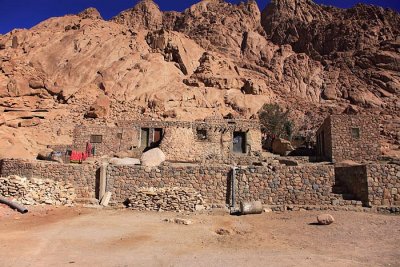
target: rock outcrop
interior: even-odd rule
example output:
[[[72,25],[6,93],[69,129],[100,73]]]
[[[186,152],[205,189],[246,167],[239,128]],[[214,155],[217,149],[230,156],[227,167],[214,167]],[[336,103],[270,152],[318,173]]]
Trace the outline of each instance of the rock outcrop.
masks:
[[[360,112],[382,117],[382,138],[391,148],[398,149],[399,138],[398,129],[400,102],[399,96],[400,84],[399,68],[400,56],[400,15],[396,11],[368,5],[357,5],[349,9],[342,9],[315,4],[310,0],[274,0],[261,12],[254,0],[234,5],[223,1],[203,0],[182,12],[163,12],[152,0],[143,0],[131,9],[122,12],[109,21],[103,20],[97,9],[89,8],[78,14],[48,19],[28,30],[14,30],[0,37],[0,107],[27,110],[46,110],[45,116],[40,115],[40,124],[21,128],[17,119],[7,114],[2,114],[6,123],[0,127],[0,136],[7,137],[5,151],[12,147],[24,148],[23,154],[35,155],[44,145],[44,140],[51,143],[70,143],[73,126],[94,119],[113,123],[119,120],[140,118],[194,120],[217,114],[224,116],[231,114],[247,118],[255,116],[264,103],[276,103],[292,111],[292,117],[300,134],[313,131],[328,114],[342,112],[350,104],[357,107]]]

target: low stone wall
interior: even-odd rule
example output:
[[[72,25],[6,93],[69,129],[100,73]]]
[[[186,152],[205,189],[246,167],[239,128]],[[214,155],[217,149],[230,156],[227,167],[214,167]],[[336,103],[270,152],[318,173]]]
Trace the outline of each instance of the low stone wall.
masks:
[[[131,195],[125,203],[129,207],[134,210],[144,210],[167,211],[190,211],[203,210],[207,207],[203,206],[206,204],[203,199],[201,195],[192,188],[176,187],[165,187],[163,188],[138,188],[134,189],[134,194]]]
[[[307,205],[330,205],[333,200],[337,200],[338,196],[332,193],[332,188],[334,184],[334,167],[329,165],[303,166],[280,166],[271,167],[251,167],[244,169],[239,169],[237,173],[237,196],[239,201],[262,200],[263,204],[276,205],[288,204]]]
[[[48,179],[44,180],[34,178],[30,179],[13,175],[8,177],[0,177],[0,196],[7,197],[14,199],[25,205],[34,205],[43,204],[60,206],[61,205],[71,206],[76,198],[74,187],[69,182],[60,182]]]
[[[354,199],[361,200],[364,206],[369,206],[368,192],[367,171],[365,164],[360,166],[338,167],[335,168],[335,173],[336,179],[340,185],[340,188],[336,188],[339,190],[344,190],[350,194],[354,196]]]
[[[366,166],[367,173],[368,189],[368,193],[370,205],[375,206],[400,206],[400,165],[390,164],[375,164]]]
[[[320,165],[318,166],[301,166],[289,167],[285,166],[271,167],[250,167],[237,170],[235,185],[235,192],[237,201],[260,200],[265,204],[275,205],[288,204],[329,205],[337,196],[331,192],[334,181],[334,166]],[[228,203],[230,199],[231,167],[226,165],[207,166],[195,165],[180,166],[169,164],[156,168],[148,168],[141,166],[107,166],[107,191],[113,192],[113,201],[122,202],[131,196],[137,187],[183,187],[192,188],[200,193],[208,203],[213,203],[217,204]]]
[[[384,207],[393,207],[400,206],[400,166],[392,164],[375,164],[371,165],[352,167],[351,171],[344,169],[337,169],[332,165],[312,165],[292,166],[278,165],[241,167],[235,171],[234,190],[237,205],[241,201],[261,200],[263,204],[269,205],[336,206],[359,206],[359,201],[343,199],[342,193],[335,192],[336,181],[338,174],[349,178],[342,183],[353,194],[362,201],[365,206]],[[108,165],[106,176],[106,190],[112,192],[112,203],[121,203],[136,194],[138,188],[189,188],[200,194],[207,204],[230,204],[232,188],[232,170],[230,165],[206,165],[166,163],[159,167],[153,168],[141,166],[122,166]],[[99,167],[94,164],[63,164],[48,162],[5,159],[0,161],[0,176],[5,177],[12,175],[16,175],[30,179],[34,178],[47,179],[69,183],[73,185],[77,198],[95,198],[99,191],[100,176]],[[366,183],[369,187],[366,193],[365,187]]]
[[[43,161],[28,161],[13,159],[5,159],[0,162],[0,173],[3,178],[12,175],[17,175],[22,177],[33,178],[48,179],[56,181],[62,181],[71,183],[74,186],[76,194],[78,198],[94,198],[95,196],[96,188],[97,166],[90,164],[62,164]]]
[[[225,165],[215,166],[203,166],[186,164],[181,166],[169,164],[164,165],[156,168],[152,168],[141,166],[119,166],[109,165],[107,168],[107,184],[106,191],[112,192],[112,200],[119,203],[123,202],[131,196],[134,192],[135,188],[146,187],[153,187],[157,188],[168,187],[181,187],[192,188],[198,192],[210,203],[214,202],[225,203],[226,199],[227,183],[227,177],[230,167]]]

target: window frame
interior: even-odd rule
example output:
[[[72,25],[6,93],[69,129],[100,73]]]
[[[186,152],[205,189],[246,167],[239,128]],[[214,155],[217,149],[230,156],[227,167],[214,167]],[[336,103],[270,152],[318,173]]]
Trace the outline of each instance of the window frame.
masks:
[[[208,131],[205,129],[196,129],[196,140],[199,141],[207,141],[208,139]]]
[[[90,135],[90,143],[93,144],[99,144],[103,143],[103,135],[95,134],[94,135]],[[100,141],[97,139],[98,137],[100,140]]]
[[[360,139],[361,137],[361,132],[360,127],[351,127],[351,137],[354,139]]]

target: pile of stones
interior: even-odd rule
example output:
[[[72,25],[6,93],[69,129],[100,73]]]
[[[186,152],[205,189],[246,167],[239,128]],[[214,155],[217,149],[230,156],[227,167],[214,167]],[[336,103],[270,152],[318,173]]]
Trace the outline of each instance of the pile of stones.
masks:
[[[0,177],[0,196],[12,199],[24,205],[41,205],[72,206],[76,196],[74,188],[69,182],[62,182],[46,179],[47,180],[33,178],[29,179],[14,175],[4,178]]]
[[[130,197],[125,203],[128,207],[134,210],[147,211],[174,211],[178,212],[185,211],[190,211],[190,212],[203,210],[206,209],[205,202],[201,195],[198,192],[191,188],[179,187],[174,187],[156,188],[150,187],[152,188],[138,188],[135,193],[135,194]]]

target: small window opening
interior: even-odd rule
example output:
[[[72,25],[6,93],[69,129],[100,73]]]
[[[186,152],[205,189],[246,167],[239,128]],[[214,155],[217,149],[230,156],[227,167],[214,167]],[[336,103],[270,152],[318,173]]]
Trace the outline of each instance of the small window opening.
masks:
[[[102,137],[104,136],[100,135],[91,135],[90,138],[90,143],[102,143]]]
[[[358,128],[352,128],[351,130],[351,134],[353,138],[359,139],[360,137],[360,129]]]
[[[117,137],[118,139],[122,139],[122,133],[117,133]]]
[[[206,140],[207,138],[207,131],[204,129],[197,129],[197,139],[200,140]]]

